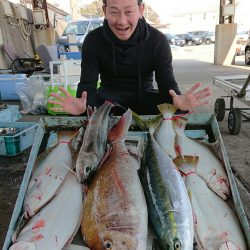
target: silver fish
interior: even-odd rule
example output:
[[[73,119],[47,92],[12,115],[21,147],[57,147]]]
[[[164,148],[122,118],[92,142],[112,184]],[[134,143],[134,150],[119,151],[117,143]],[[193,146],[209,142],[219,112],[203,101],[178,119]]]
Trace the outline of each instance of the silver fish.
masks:
[[[89,120],[89,122],[84,135],[82,146],[79,152],[76,162],[76,171],[79,182],[86,182],[89,178],[97,169],[105,153],[107,139],[107,135],[109,130],[109,124],[110,118],[109,114],[111,109],[114,105],[110,102],[105,102],[98,110],[93,113]]]

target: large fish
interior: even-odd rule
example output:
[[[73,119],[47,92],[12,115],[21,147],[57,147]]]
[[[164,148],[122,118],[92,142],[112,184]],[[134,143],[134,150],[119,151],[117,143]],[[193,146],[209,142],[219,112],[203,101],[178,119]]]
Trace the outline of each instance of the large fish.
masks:
[[[89,120],[84,136],[82,146],[79,152],[78,157],[76,161],[76,171],[78,179],[81,183],[86,182],[89,178],[97,169],[105,153],[107,140],[107,136],[110,125],[109,120],[110,122],[110,117],[109,112],[110,114],[111,109],[114,105],[110,102],[105,102],[98,110],[93,113]]]
[[[158,105],[158,109],[159,109],[163,117],[162,121],[154,133],[154,137],[159,145],[164,149],[169,156],[173,159],[177,157],[175,149],[175,143],[176,133],[173,127],[172,120],[172,118],[177,109],[174,105],[168,104],[164,104]]]
[[[239,223],[237,219],[229,205],[208,188],[204,180],[196,174],[195,169],[199,160],[198,157],[191,156],[177,157],[174,161],[178,167],[185,175],[185,182],[188,192],[189,193],[194,214],[195,224],[195,232],[197,243],[201,249],[213,250],[217,249],[222,250],[246,250],[246,243]]]
[[[67,244],[71,242],[79,227],[81,222],[83,205],[82,204],[82,190],[81,185],[78,181],[76,176],[71,173],[69,173],[58,191],[57,195],[44,207],[35,215],[31,219],[18,235],[10,249],[11,250],[18,250],[22,249],[29,250],[60,250]]]
[[[142,185],[143,185],[148,207],[149,217],[161,246],[160,250],[189,250],[193,249],[193,241],[194,235],[192,211],[190,202],[183,179],[174,164],[172,160],[156,141],[153,136],[154,130],[157,125],[154,125],[157,121],[152,121],[144,122],[143,128],[147,126],[149,127],[148,141],[144,154],[143,162],[140,173]],[[139,116],[134,113],[133,119],[139,124],[143,123]]]
[[[184,132],[187,120],[183,118],[178,119],[173,122],[176,132],[177,136],[176,143],[176,147],[179,155],[187,155],[198,156],[199,160],[198,164],[196,168],[196,173],[205,180],[209,188],[212,190],[223,199],[226,200],[230,195],[229,183],[224,167],[222,163],[212,151],[208,145],[202,144],[186,136]]]
[[[131,120],[131,112],[129,109],[121,118],[117,125],[115,125],[109,133],[108,139],[112,146],[112,150],[110,156],[99,169],[90,185],[84,204],[84,214],[81,229],[85,240],[89,248],[93,250],[146,250],[148,219],[146,202],[137,172],[138,167],[138,161],[133,158],[128,152],[124,143],[126,133],[129,127]]]
[[[72,160],[72,155],[71,150],[69,146],[70,141],[73,137],[75,132],[62,131],[58,133],[58,138],[59,140],[57,144],[51,151],[47,151],[38,158],[31,177],[25,197],[24,204],[25,213],[26,217],[30,217],[34,215],[43,206],[50,200],[51,200],[58,190],[60,186],[64,180],[69,171],[73,167]]]

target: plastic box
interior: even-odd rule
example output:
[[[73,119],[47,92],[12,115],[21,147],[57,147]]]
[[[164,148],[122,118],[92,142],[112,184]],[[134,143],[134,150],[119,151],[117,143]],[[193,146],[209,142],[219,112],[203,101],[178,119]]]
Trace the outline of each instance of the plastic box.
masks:
[[[60,92],[59,87],[64,87],[71,95],[75,97],[76,95],[77,87],[80,80],[81,68],[81,61],[79,60],[66,60],[62,61],[51,61],[50,64],[50,80],[49,82],[45,82],[45,88],[46,94],[48,99],[55,99],[52,97],[50,97],[50,93],[53,92],[63,96],[63,95],[65,95]],[[51,110],[51,108],[56,107],[60,107],[57,105],[48,103],[47,106],[48,113],[52,115],[63,114],[67,114],[64,112],[56,111],[56,112]],[[58,71],[58,74],[54,74],[54,67],[57,67]]]
[[[5,109],[0,110],[0,121],[3,122],[13,122],[18,120],[21,119],[21,115],[19,111],[19,106],[17,105],[7,105],[7,108]]]
[[[26,79],[26,75],[24,74],[0,74],[0,100],[19,100],[19,97],[16,92],[15,87],[16,83],[19,82],[24,82]]]
[[[26,122],[0,122],[0,128],[16,128],[19,132],[13,135],[8,136],[0,135],[0,156],[13,156],[17,155],[21,153],[26,149],[32,146],[35,136],[38,125],[38,123]]]

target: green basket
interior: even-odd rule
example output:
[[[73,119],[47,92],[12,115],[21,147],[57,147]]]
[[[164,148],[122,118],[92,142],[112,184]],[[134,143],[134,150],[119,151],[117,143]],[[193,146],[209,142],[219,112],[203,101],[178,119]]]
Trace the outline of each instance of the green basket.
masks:
[[[55,93],[60,95],[61,96],[65,96],[65,94],[60,91],[59,88],[60,86],[64,87],[64,85],[59,85],[53,86],[49,85],[51,86],[46,86],[46,92],[48,101],[49,100],[55,100],[57,99],[51,96],[50,97],[50,93]],[[55,104],[47,103],[47,110],[50,115],[57,115],[68,114],[67,112],[57,111],[52,111],[51,108],[57,108],[61,106]],[[67,85],[66,90],[74,97],[76,97],[77,85],[77,83],[72,85]]]

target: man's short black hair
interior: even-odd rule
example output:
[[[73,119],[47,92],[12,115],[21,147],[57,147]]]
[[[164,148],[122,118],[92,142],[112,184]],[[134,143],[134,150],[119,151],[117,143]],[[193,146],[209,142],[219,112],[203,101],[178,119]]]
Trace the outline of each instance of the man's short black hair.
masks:
[[[107,4],[107,0],[102,0],[104,5],[106,5]],[[140,2],[141,4],[143,0],[137,0],[139,6]]]

